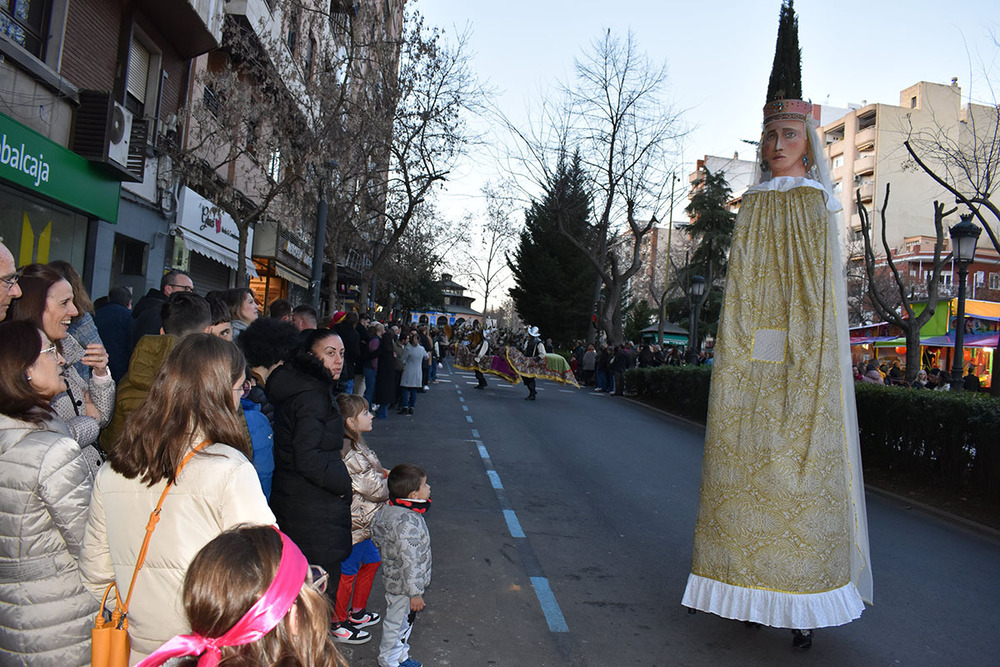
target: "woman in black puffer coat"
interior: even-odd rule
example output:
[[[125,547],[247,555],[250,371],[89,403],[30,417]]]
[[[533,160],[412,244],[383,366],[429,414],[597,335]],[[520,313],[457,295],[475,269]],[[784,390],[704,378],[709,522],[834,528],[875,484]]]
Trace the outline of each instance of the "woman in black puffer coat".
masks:
[[[317,329],[309,332],[290,361],[276,368],[267,379],[266,392],[275,407],[274,430],[274,449],[275,467],[270,505],[282,530],[293,539],[310,562],[326,568],[333,582],[339,581],[341,562],[352,550],[351,519],[352,486],[350,476],[342,459],[343,421],[334,398],[335,378],[341,374],[344,350],[340,337],[328,329]]]

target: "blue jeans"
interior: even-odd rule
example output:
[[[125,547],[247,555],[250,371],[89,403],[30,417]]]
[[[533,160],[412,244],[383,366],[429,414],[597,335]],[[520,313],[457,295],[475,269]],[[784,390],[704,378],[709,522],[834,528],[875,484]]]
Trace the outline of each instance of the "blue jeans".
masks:
[[[434,382],[437,380],[438,362],[437,360],[432,360],[430,363],[429,376],[430,382]]]
[[[343,393],[352,394],[354,385],[354,379],[352,375],[351,379],[344,382],[344,386]]]
[[[598,369],[596,372],[596,389],[599,391],[605,391],[609,390],[609,374],[606,370]]]
[[[414,408],[415,404],[416,396],[419,388],[402,387],[402,407]]]

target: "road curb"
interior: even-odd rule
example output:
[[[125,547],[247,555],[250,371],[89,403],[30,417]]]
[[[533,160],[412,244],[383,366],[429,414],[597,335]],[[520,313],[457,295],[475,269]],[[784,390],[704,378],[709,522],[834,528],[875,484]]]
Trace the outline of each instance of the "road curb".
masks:
[[[865,491],[905,506],[911,507],[925,513],[940,519],[960,526],[1000,544],[1000,530],[984,524],[890,491],[865,483]],[[657,407],[645,403],[636,399],[623,396],[618,397],[638,406],[648,409],[690,428],[704,432],[706,425],[679,416]]]

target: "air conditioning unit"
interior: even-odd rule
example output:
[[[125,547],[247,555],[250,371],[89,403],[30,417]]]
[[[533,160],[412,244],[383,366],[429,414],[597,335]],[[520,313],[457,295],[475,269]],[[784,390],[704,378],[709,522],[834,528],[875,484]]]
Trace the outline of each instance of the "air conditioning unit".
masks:
[[[87,160],[106,166],[114,176],[123,180],[138,182],[143,181],[146,152],[146,142],[149,122],[138,118],[113,99],[110,92],[85,90],[79,93],[80,105],[76,113],[71,148]]]
[[[127,169],[133,119],[133,114],[117,102],[113,102],[109,131],[108,158],[119,166]]]

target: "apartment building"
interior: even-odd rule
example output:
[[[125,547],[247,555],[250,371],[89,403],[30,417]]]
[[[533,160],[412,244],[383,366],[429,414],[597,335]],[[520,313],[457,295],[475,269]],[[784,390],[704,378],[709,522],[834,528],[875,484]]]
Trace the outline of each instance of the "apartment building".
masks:
[[[79,268],[94,297],[105,294],[110,283],[123,283],[144,292],[148,275],[164,264],[171,211],[170,186],[162,168],[159,147],[184,99],[189,59],[218,46],[222,36],[222,0],[138,0],[129,4],[108,0],[23,0],[0,5],[0,232],[19,265],[63,259]]]

